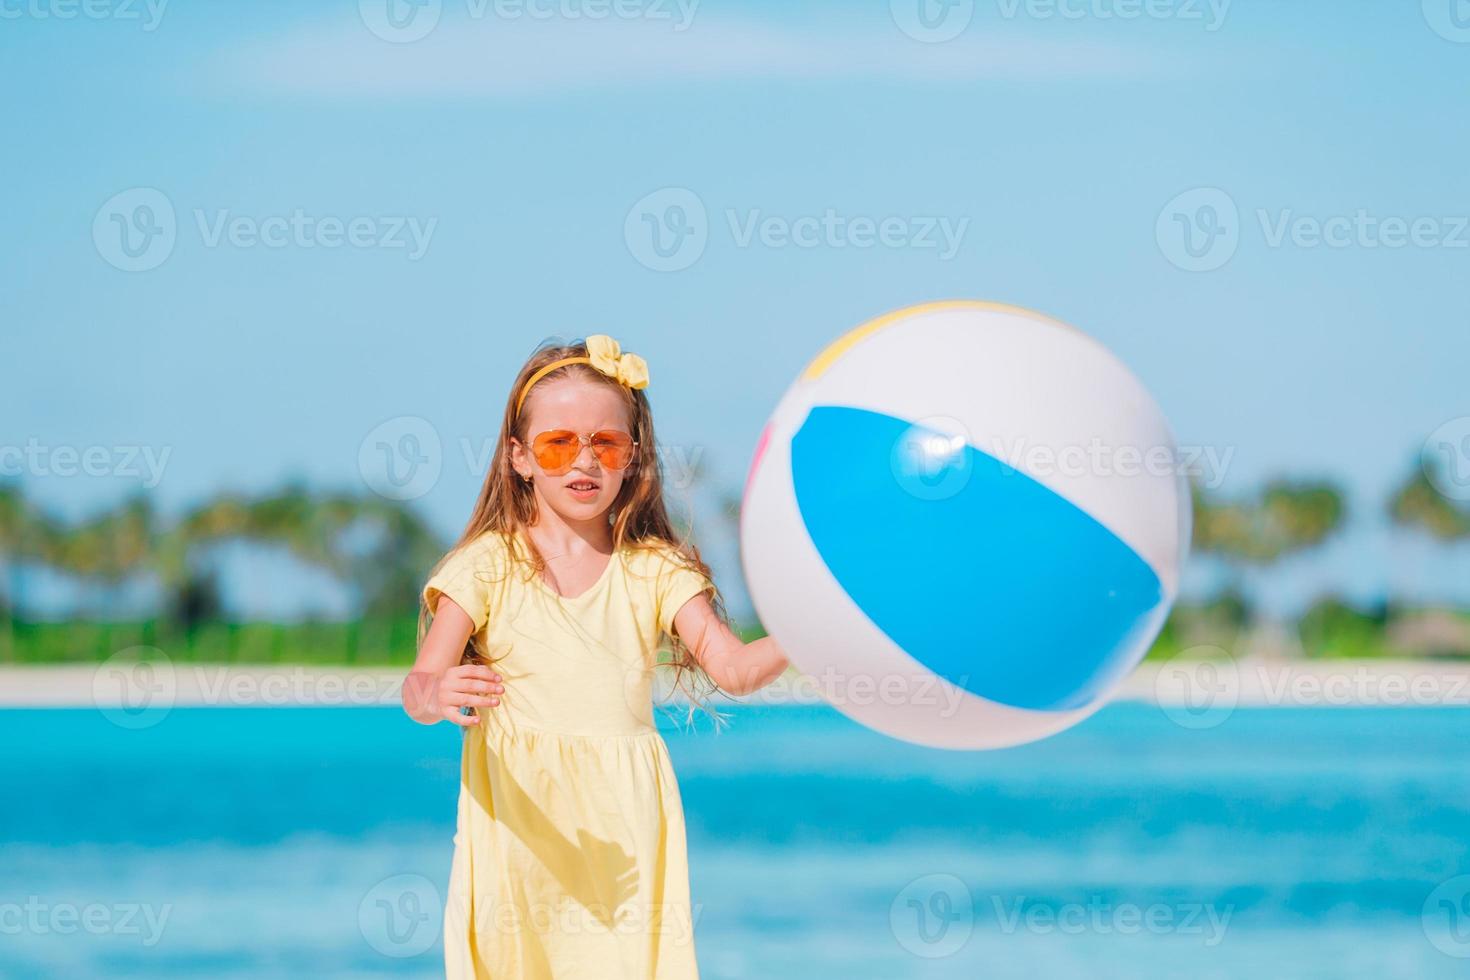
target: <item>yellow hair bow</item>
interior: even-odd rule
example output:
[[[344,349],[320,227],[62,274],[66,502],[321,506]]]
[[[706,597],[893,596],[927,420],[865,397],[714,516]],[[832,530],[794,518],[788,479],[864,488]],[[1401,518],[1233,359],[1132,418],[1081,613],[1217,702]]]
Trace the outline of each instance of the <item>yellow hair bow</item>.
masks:
[[[630,353],[621,353],[619,343],[608,335],[589,335],[586,340],[590,363],[595,369],[629,387],[639,389],[647,387],[649,381],[647,364],[641,356]]]
[[[630,353],[622,353],[618,342],[609,336],[599,334],[586,337],[587,356],[576,356],[559,359],[544,366],[531,375],[522,388],[516,407],[516,413],[519,413],[533,385],[550,372],[565,365],[575,363],[587,363],[596,370],[630,388],[639,389],[647,387],[649,380],[647,364],[641,356]]]

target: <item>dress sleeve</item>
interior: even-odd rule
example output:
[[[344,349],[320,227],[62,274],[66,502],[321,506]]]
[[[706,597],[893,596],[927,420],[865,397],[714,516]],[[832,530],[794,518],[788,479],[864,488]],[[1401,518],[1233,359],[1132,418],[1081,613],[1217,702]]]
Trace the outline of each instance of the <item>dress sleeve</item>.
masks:
[[[475,632],[479,632],[486,625],[489,615],[490,584],[494,573],[493,558],[493,534],[487,534],[449,554],[439,569],[431,575],[423,590],[423,597],[431,614],[436,612],[440,596],[446,596],[454,601],[473,621]]]
[[[674,617],[687,601],[702,592],[707,591],[717,595],[718,591],[711,580],[706,576],[684,565],[672,550],[661,553],[656,584],[659,626],[668,634],[674,635]]]

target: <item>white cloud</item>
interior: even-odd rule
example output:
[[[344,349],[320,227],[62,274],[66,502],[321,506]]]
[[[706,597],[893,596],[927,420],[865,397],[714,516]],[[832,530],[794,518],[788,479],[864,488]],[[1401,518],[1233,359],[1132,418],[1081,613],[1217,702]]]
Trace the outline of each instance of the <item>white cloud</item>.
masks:
[[[1162,67],[1158,52],[1108,43],[996,36],[973,26],[964,36],[939,44],[919,44],[888,23],[862,31],[835,32],[812,26],[776,26],[699,17],[685,30],[676,30],[678,19],[508,19],[491,16],[450,18],[449,11],[425,37],[410,43],[387,43],[357,20],[298,29],[297,33],[225,51],[214,59],[230,87],[332,97],[441,96],[523,100],[543,94],[735,79],[950,81],[997,79],[1064,79],[1153,75]]]

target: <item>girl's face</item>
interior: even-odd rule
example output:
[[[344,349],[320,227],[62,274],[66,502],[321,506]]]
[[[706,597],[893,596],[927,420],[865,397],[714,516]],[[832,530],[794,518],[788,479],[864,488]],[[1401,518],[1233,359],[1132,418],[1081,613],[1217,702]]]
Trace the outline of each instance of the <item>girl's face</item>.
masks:
[[[617,498],[629,469],[613,470],[602,464],[590,446],[581,444],[569,471],[548,474],[530,450],[538,434],[552,430],[563,430],[583,436],[610,430],[632,436],[629,413],[624,399],[610,386],[574,377],[566,377],[536,385],[525,405],[527,444],[513,437],[511,441],[512,466],[523,479],[530,476],[538,497],[568,522],[592,520],[606,512]]]

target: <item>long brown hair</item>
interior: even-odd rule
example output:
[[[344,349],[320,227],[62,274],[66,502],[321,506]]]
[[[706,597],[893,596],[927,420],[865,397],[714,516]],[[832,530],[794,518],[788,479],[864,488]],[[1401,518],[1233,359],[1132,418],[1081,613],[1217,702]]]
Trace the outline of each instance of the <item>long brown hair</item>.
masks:
[[[636,447],[634,460],[609,511],[615,561],[624,547],[647,548],[671,547],[677,562],[709,579],[712,575],[688,532],[677,532],[665,506],[663,481],[649,400],[642,389],[633,389],[581,362],[555,368],[537,382],[537,386],[561,378],[577,378],[615,389],[627,405]],[[529,377],[552,361],[589,354],[584,339],[568,344],[544,341],[519,370],[509,393],[495,450],[471,515],[462,534],[432,571],[436,572],[452,554],[489,531],[500,532],[514,542],[523,541],[527,554],[511,553],[528,564],[528,574],[542,576],[547,564],[526,530],[536,523],[538,506],[531,483],[520,478],[511,464],[511,437],[529,443],[525,410],[517,413],[517,398]],[[684,691],[693,706],[707,707],[706,699],[719,688],[698,664],[688,646],[675,634],[666,634],[670,657],[662,664],[675,670],[677,688]],[[460,662],[484,664],[488,660],[471,635]],[[421,645],[433,613],[421,594],[417,637]],[[717,616],[727,625],[731,624],[721,596],[714,590],[710,597]]]

